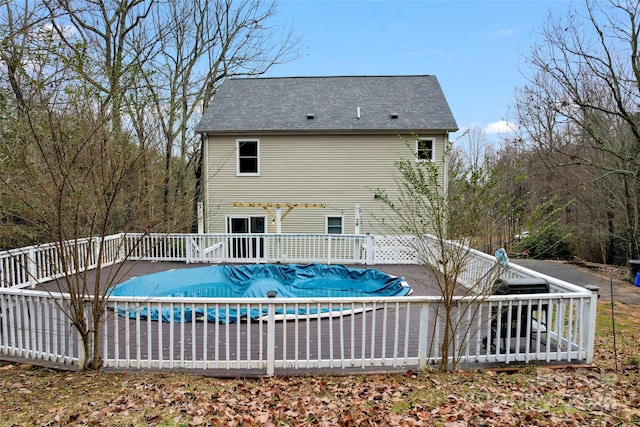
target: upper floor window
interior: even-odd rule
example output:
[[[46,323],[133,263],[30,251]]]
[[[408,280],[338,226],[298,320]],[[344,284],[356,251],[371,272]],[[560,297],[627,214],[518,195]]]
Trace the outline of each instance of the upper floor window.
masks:
[[[237,175],[260,175],[259,158],[259,140],[237,140]]]
[[[435,158],[434,139],[418,139],[416,142],[416,159],[420,161],[433,161]]]
[[[343,218],[339,216],[326,216],[326,234],[343,234]]]

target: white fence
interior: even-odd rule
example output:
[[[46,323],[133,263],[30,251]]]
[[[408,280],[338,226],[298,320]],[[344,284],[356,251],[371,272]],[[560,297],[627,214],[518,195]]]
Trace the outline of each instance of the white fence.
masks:
[[[275,373],[309,369],[386,368],[395,369],[421,368],[440,362],[444,320],[439,299],[432,297],[393,297],[375,301],[363,299],[324,299],[304,300],[292,299],[234,300],[185,299],[177,303],[169,299],[150,299],[136,302],[129,299],[114,298],[111,302],[111,312],[128,312],[132,317],[127,318],[111,314],[104,325],[103,361],[106,367],[121,368],[218,370],[254,370],[271,375]],[[453,314],[453,322],[458,328],[451,350],[451,358],[462,363],[502,363],[544,361],[585,361],[592,357],[589,349],[590,331],[588,321],[592,303],[590,294],[567,299],[550,293],[543,298],[519,297],[515,299],[492,297],[486,300],[463,297],[457,298],[459,311]],[[143,315],[150,310],[163,308],[182,318],[185,310],[211,312],[210,316],[184,323],[147,321]],[[240,310],[263,314],[252,321],[225,323],[215,318],[215,312]],[[276,320],[276,313],[288,311],[296,313],[282,320]]]
[[[45,292],[20,289],[1,289],[0,294],[0,356],[27,359],[38,362],[48,362],[63,366],[81,366],[84,359],[80,336],[71,322],[67,309],[68,297],[62,294],[52,294]]]
[[[285,263],[309,263],[313,262],[332,264],[338,263],[349,264],[373,264],[373,235],[294,234],[151,234],[147,235],[135,234],[125,234],[124,249],[131,259],[150,261],[183,261],[189,263],[199,262],[218,263],[224,262]]]
[[[440,297],[272,299],[153,298],[111,297],[102,328],[101,354],[104,368],[182,369],[221,372],[243,371],[269,375],[312,369],[335,371],[349,369],[365,370],[422,368],[441,361],[444,323],[443,305]],[[94,267],[98,255],[106,262],[118,262],[125,258],[158,261],[209,262],[279,262],[407,263],[416,257],[411,248],[401,244],[392,249],[399,239],[379,236],[283,235],[272,237],[249,235],[122,235],[110,236],[103,242],[87,239],[78,242],[80,255],[72,257],[58,256],[54,245],[20,249],[0,255],[0,276],[8,286],[0,290],[0,356],[44,361],[66,366],[82,366],[85,359],[79,337],[67,315],[68,296],[19,288],[62,274],[66,265],[71,270]],[[450,346],[451,356],[461,363],[565,362],[569,361],[592,362],[597,296],[574,285],[545,276],[550,284],[551,294],[456,297],[455,311],[450,315],[458,329]],[[495,258],[469,249],[469,260],[460,283],[476,281],[495,265]],[[538,277],[536,273],[511,264],[501,275],[506,278]],[[243,321],[226,324],[220,313],[239,311],[249,314]],[[169,315],[164,322],[146,320],[146,313],[164,309]],[[186,322],[175,321],[198,311],[208,315]],[[293,313],[283,319],[279,313]]]
[[[62,244],[58,243],[49,243],[37,246],[32,246],[0,252],[0,288],[24,288],[65,276],[65,275],[96,268],[99,258],[103,267],[123,260],[123,233],[103,238],[86,238],[66,241]]]

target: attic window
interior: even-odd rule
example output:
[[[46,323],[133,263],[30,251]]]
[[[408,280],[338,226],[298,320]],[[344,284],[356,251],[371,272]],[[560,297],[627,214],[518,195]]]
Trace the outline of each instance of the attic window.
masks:
[[[237,164],[236,175],[239,176],[243,175],[258,176],[260,175],[260,170],[259,161],[260,157],[259,140],[236,140],[236,156]]]
[[[398,119],[398,113],[391,113],[390,115],[390,119]]]
[[[313,120],[315,117],[315,115],[313,114],[307,114],[306,117],[308,120]]]
[[[430,138],[425,138],[416,140],[416,161],[435,161],[434,139]]]

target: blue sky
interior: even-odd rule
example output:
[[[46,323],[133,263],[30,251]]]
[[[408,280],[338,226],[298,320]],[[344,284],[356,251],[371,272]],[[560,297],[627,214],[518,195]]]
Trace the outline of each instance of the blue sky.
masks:
[[[435,74],[438,78],[461,130],[473,126],[483,128],[491,140],[503,134],[499,122],[509,118],[516,87],[521,87],[526,83],[521,71],[526,66],[523,57],[538,38],[541,27],[547,20],[549,12],[565,15],[570,8],[580,7],[581,1],[571,3],[566,0],[544,1],[465,1],[461,0],[367,1],[344,1],[282,0],[278,3],[280,18],[293,25],[294,31],[302,36],[299,48],[300,59],[273,68],[267,76],[379,75]]]

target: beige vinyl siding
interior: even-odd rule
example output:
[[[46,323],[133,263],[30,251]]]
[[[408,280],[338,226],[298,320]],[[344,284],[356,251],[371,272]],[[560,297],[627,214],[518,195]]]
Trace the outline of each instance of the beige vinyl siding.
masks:
[[[230,216],[268,216],[267,233],[275,233],[276,229],[268,213],[261,207],[233,207],[233,202],[256,203],[316,203],[326,205],[323,209],[294,208],[282,221],[282,233],[326,233],[326,216],[342,216],[344,233],[353,234],[355,229],[355,204],[360,204],[361,218],[360,233],[374,233],[383,231],[379,218],[386,215],[383,204],[374,198],[374,188],[383,188],[393,194],[396,188],[394,160],[404,157],[414,158],[414,144],[412,138],[408,145],[398,136],[388,135],[326,136],[280,136],[238,135],[240,136],[208,137],[207,156],[206,232],[226,232],[225,217]],[[260,143],[260,176],[236,176],[236,139],[258,139]],[[442,161],[444,135],[421,134],[420,137],[435,137],[436,161]],[[275,215],[275,208],[270,209]],[[288,209],[282,208],[283,214]]]

